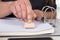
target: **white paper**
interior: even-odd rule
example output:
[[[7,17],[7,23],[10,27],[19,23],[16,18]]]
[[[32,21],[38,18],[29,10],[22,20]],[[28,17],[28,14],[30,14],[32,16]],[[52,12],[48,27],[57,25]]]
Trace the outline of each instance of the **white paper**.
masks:
[[[35,25],[36,25],[35,29],[25,29],[24,26],[24,22],[16,18],[9,18],[5,19],[0,19],[0,32],[37,32],[47,30],[53,28],[52,26],[47,23],[42,23],[38,21],[34,21]]]

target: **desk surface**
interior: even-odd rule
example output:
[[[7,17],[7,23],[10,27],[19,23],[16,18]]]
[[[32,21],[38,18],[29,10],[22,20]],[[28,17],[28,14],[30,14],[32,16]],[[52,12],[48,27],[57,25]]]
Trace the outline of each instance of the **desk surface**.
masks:
[[[56,24],[55,33],[51,35],[60,35],[60,19],[57,19]]]

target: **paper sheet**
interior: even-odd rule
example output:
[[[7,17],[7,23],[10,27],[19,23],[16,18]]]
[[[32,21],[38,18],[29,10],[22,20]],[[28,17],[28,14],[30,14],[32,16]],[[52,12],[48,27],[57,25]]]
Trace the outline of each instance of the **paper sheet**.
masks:
[[[47,30],[53,28],[52,26],[47,23],[42,23],[38,21],[34,21],[35,25],[36,25],[35,29],[25,29],[24,26],[24,22],[16,18],[8,18],[6,19],[0,19],[0,32],[22,32],[20,31],[25,32],[35,32]]]

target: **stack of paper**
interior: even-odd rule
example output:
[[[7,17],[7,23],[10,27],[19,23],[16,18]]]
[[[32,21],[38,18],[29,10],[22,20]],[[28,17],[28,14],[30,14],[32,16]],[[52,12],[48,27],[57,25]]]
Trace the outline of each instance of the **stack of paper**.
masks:
[[[24,22],[16,18],[8,18],[6,19],[0,19],[0,35],[36,35],[49,33],[54,33],[54,28],[50,25],[47,23],[43,23],[38,21],[34,21],[35,25],[36,25],[35,29],[25,29],[24,26]]]

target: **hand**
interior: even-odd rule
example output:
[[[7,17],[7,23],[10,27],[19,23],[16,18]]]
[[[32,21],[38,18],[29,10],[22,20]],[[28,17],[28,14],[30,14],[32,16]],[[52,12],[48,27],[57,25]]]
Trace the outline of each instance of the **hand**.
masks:
[[[49,19],[51,18],[51,14],[53,19],[55,19],[57,14],[56,13],[54,10],[53,15],[52,12],[49,12],[43,13],[43,11],[39,10],[34,10],[34,12],[35,12],[37,16],[37,20],[39,20],[40,21],[44,14],[46,18]]]
[[[43,12],[40,10],[34,10],[34,11],[36,15],[37,20],[36,18],[36,20],[41,21],[41,19],[43,16]]]
[[[30,3],[29,0],[18,0],[14,2],[11,6],[11,10],[16,17],[24,20],[25,22],[27,19],[28,15],[31,15],[32,20],[33,19],[35,14],[34,11],[33,11]]]

